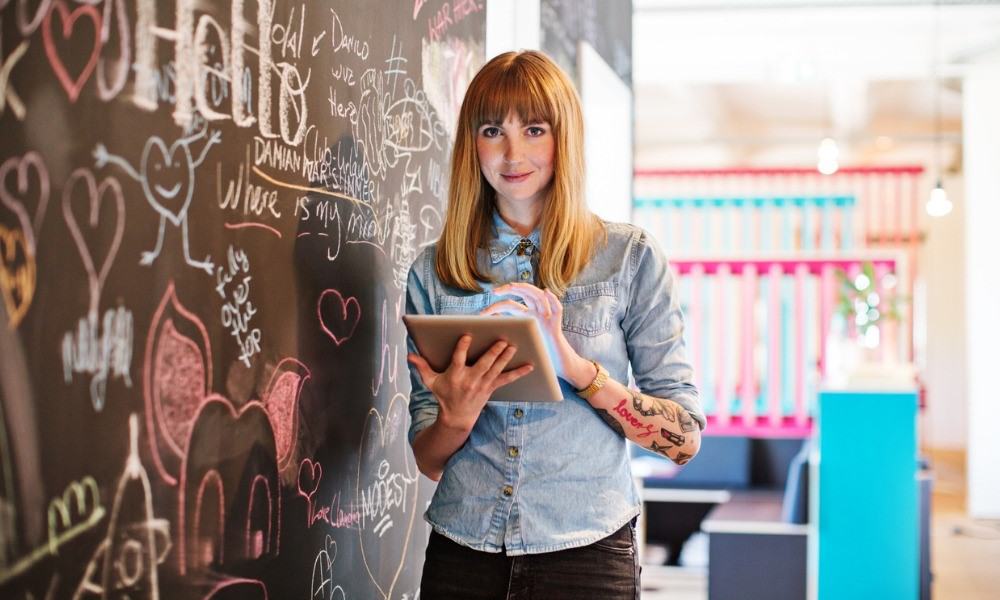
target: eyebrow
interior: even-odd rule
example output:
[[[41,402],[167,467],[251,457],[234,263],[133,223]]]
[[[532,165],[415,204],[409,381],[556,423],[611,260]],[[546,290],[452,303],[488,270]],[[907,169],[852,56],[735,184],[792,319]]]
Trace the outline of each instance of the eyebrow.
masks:
[[[543,119],[537,119],[539,120],[531,121],[526,123],[522,123],[522,126],[527,127],[542,125],[551,125],[547,120]],[[504,121],[494,120],[486,120],[481,123],[479,127],[488,126],[502,126]]]

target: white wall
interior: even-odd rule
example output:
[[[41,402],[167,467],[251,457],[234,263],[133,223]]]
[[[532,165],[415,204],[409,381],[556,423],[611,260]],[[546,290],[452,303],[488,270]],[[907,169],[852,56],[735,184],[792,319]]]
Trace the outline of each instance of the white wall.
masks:
[[[541,32],[540,23],[540,0],[487,0],[486,7],[486,61],[505,51],[524,49],[539,49]]]
[[[1000,456],[1000,381],[997,355],[1000,342],[1000,194],[1000,84],[1000,60],[990,64],[978,65],[970,70],[964,81],[964,165],[966,185],[965,242],[966,269],[965,273],[966,347],[969,413],[968,458],[968,511],[971,516],[981,518],[1000,518],[1000,467],[997,463]]]
[[[581,43],[579,49],[579,67],[585,132],[586,186],[587,201],[591,210],[603,219],[614,222],[628,222],[631,218],[633,166],[632,114],[633,110],[632,91],[590,44]]]
[[[927,237],[919,261],[923,293],[925,338],[923,361],[920,365],[927,388],[927,408],[924,414],[921,445],[935,448],[962,449],[966,448],[968,429],[968,406],[967,383],[964,376],[966,365],[965,324],[965,251],[964,240],[966,203],[962,187],[962,177],[945,178],[944,185],[954,205],[953,213],[939,218],[926,217]],[[924,201],[929,193],[927,188],[923,193]],[[930,186],[930,178],[924,178]]]

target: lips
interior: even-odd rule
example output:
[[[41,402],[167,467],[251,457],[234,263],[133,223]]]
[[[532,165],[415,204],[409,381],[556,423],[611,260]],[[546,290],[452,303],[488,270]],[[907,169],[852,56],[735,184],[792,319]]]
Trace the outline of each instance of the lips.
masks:
[[[501,176],[505,181],[514,183],[524,181],[527,177],[531,175],[531,171],[526,173],[514,174],[501,174]]]

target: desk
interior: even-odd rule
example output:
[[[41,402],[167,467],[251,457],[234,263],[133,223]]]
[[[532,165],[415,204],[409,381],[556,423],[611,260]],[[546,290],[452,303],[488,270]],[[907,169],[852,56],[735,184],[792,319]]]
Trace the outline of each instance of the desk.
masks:
[[[735,493],[730,501],[715,508],[705,519],[701,527],[709,536],[709,569],[708,588],[710,600],[725,600],[733,598],[777,600],[803,600],[806,594],[807,580],[807,553],[809,525],[782,522],[782,505],[783,493],[779,491],[747,491]]]

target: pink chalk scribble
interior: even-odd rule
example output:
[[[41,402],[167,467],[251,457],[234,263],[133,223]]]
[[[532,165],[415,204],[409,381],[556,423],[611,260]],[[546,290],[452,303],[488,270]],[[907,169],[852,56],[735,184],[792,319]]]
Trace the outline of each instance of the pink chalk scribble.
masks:
[[[244,548],[246,559],[257,559],[265,553],[270,552],[271,528],[273,521],[273,510],[271,489],[267,478],[261,475],[256,475],[250,488],[250,504],[246,519]],[[266,503],[266,519],[261,524],[267,529],[254,529],[255,505],[257,501],[257,489],[259,484],[264,486],[264,494],[263,498]]]
[[[207,330],[201,320],[181,304],[176,295],[175,285],[171,280],[153,316],[146,345],[144,364],[144,398],[146,406],[146,428],[154,465],[160,477],[170,485],[177,484],[177,471],[183,458],[183,450],[200,404],[212,386],[212,356]],[[195,339],[179,333],[174,321],[187,325],[198,333]]]
[[[55,0],[51,9],[45,16],[42,25],[42,34],[45,51],[53,70],[72,103],[77,100],[82,89],[97,65],[102,45],[102,17],[96,6],[89,4],[80,5],[71,11],[62,0]],[[69,73],[59,54],[53,35],[52,15],[58,10],[62,22],[61,33],[64,40],[71,38],[77,20],[84,16],[92,22],[94,27],[93,47],[85,64],[79,73],[74,76]]]
[[[279,553],[280,520],[281,516],[280,487],[272,426],[264,405],[258,401],[249,401],[238,408],[226,398],[212,393],[200,404],[183,456],[178,485],[178,571],[184,576],[189,570],[200,571],[225,561],[220,547],[217,557],[211,542],[216,538],[206,538],[203,531],[203,482],[208,478],[218,482],[216,489],[220,497],[220,510],[227,510],[220,518],[220,530],[228,518],[235,523],[247,523],[253,514],[258,494],[263,491],[268,497],[268,522],[266,528],[253,528],[260,522],[254,519],[249,522],[250,531],[245,528],[221,532],[221,546],[234,550],[247,547],[257,533],[268,538],[257,544],[268,554]],[[236,498],[247,498],[246,502],[231,502]],[[246,457],[245,461],[233,460],[233,457]],[[190,487],[194,482],[199,482],[197,490]],[[231,560],[243,559],[230,553]],[[266,485],[260,486],[260,478],[266,479]]]
[[[325,334],[331,338],[338,347],[351,338],[361,318],[361,309],[358,300],[354,297],[349,297],[345,299],[337,289],[328,289],[321,292],[317,305],[317,312],[321,327]]]
[[[228,222],[223,224],[226,229],[233,230],[248,228],[258,228],[263,229],[275,235],[280,239],[282,235],[280,231],[273,227],[262,223],[253,222],[237,223],[228,223]]]
[[[63,189],[62,204],[64,219],[79,252],[89,280],[89,314],[97,317],[100,295],[123,238],[125,226],[125,205],[121,187],[117,180],[112,177],[105,178],[98,186],[92,172],[86,168],[79,168],[70,175]],[[101,262],[99,271],[93,249],[85,238],[71,206],[75,197],[74,191],[81,179],[86,186],[88,206],[88,218],[86,222],[92,231],[98,227],[106,192],[110,192],[115,209],[115,228],[111,244]]]
[[[38,152],[30,151],[19,157],[12,157],[0,164],[0,202],[17,216],[29,249],[33,257],[37,252],[37,243],[36,238],[47,209],[50,193],[50,184],[49,175],[42,156]],[[30,189],[29,169],[36,172],[39,184],[37,198],[34,202],[34,216],[29,216],[28,208],[24,204]],[[7,187],[6,179],[12,171],[16,174],[15,186],[13,190]]]
[[[196,557],[200,566],[207,566],[215,562],[222,562],[224,558],[225,522],[225,495],[221,477],[218,471],[213,469],[206,472],[202,478],[197,489],[192,529],[199,534],[195,544],[198,549]],[[216,494],[217,506],[217,528],[214,532],[210,529],[203,530],[202,515],[203,503],[206,489],[209,485],[213,486],[212,490]],[[206,525],[211,528],[211,523]]]
[[[165,440],[178,455],[191,430],[193,410],[204,396],[205,368],[200,350],[192,340],[180,334],[174,326],[172,319],[168,318],[164,323],[161,336],[156,348],[154,365],[157,375],[153,392],[162,417],[162,425],[166,435]]]
[[[246,600],[268,600],[268,595],[266,586],[262,581],[258,580],[243,578],[232,578],[219,583],[210,590],[208,594],[204,597],[204,600],[220,600],[234,598],[238,598]]]
[[[300,464],[298,473],[297,486],[298,495],[306,499],[307,505],[307,527],[312,525],[313,517],[313,497],[319,488],[322,475],[322,466],[319,462],[315,462],[309,458],[304,458]]]
[[[276,366],[264,395],[263,402],[272,424],[278,455],[278,465],[280,470],[284,470],[291,462],[293,448],[295,444],[298,427],[298,404],[302,389],[311,376],[309,369],[301,362],[293,358],[285,358]]]

